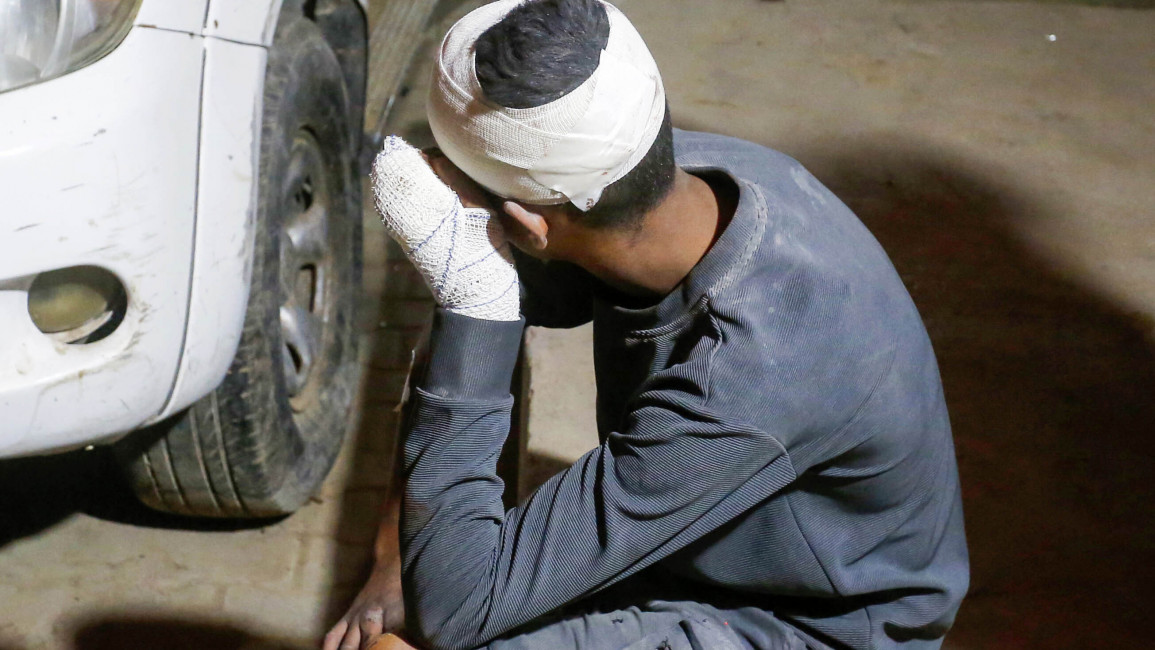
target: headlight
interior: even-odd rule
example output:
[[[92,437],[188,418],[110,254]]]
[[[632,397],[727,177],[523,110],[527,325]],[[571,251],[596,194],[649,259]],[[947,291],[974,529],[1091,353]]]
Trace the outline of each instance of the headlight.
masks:
[[[130,29],[141,0],[0,0],[0,92],[49,79],[83,67],[101,58],[119,44]]]

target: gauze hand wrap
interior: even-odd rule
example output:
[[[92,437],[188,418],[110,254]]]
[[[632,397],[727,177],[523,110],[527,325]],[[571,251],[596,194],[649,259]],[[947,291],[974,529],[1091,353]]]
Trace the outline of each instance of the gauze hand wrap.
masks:
[[[624,177],[641,162],[657,138],[664,121],[666,105],[664,89],[657,65],[640,35],[626,17],[612,5],[603,2],[610,21],[609,40],[596,71],[582,85],[556,101],[536,108],[516,109],[501,107],[487,100],[476,75],[475,56],[476,40],[524,0],[499,0],[476,9],[457,23],[445,37],[436,63],[427,112],[432,131],[443,153],[468,175],[497,195],[534,204],[555,204],[569,201],[584,212],[596,205],[606,187]]]
[[[383,149],[376,157],[371,175],[378,210],[389,233],[419,270],[430,287],[438,304],[450,311],[485,320],[514,321],[519,319],[520,286],[510,250],[500,224],[484,209],[464,208],[455,193],[437,177],[419,151],[397,136],[386,138]]]

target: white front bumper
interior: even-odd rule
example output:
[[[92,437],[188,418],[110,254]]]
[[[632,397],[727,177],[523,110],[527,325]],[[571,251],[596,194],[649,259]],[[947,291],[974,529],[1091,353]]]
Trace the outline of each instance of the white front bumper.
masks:
[[[161,413],[173,389],[185,334],[194,239],[203,57],[202,37],[137,26],[116,50],[92,66],[47,82],[0,95],[0,457],[68,448],[93,442],[137,427]],[[107,339],[88,345],[66,345],[47,338],[33,325],[27,311],[27,288],[37,273],[80,265],[94,265],[113,271],[126,286],[130,302],[123,324]]]

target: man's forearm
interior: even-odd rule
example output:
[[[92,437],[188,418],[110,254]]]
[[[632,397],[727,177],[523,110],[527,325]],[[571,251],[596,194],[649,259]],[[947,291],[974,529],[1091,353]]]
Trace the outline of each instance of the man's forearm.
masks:
[[[511,406],[510,383],[518,355],[523,327],[520,322],[482,321],[439,309],[435,314],[428,365],[415,384],[407,418],[402,460],[405,483],[405,495],[400,534],[406,604],[410,630],[435,648],[470,644],[471,635],[460,630],[462,614],[479,609],[463,605],[472,591],[486,580],[492,557],[478,549],[494,547],[504,513],[501,482],[496,473],[496,462],[509,431]],[[464,625],[481,627],[475,620]]]

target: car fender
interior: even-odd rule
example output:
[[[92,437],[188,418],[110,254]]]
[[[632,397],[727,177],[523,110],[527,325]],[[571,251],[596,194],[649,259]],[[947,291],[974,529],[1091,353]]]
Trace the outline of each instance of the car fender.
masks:
[[[187,324],[177,378],[169,402],[149,423],[173,416],[213,390],[222,381],[234,357],[241,336],[249,294],[259,174],[259,155],[264,75],[268,51],[283,0],[212,0],[208,5],[203,32],[205,47],[204,72],[201,100],[196,227]]]
[[[236,352],[244,323],[252,262],[263,83],[267,49],[206,36],[201,103],[197,189],[197,205],[187,323],[175,385],[168,403],[151,421],[161,420],[182,410],[214,389],[223,379]]]

